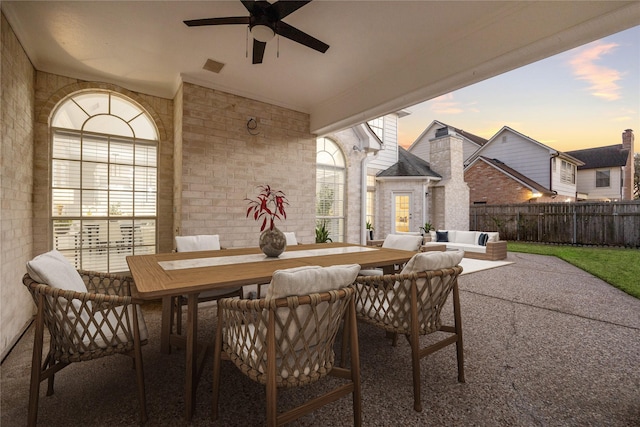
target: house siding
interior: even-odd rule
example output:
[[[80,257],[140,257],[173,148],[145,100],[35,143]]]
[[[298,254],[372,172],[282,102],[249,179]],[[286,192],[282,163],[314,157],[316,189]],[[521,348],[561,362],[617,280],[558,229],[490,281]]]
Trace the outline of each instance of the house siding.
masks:
[[[482,151],[482,155],[488,158],[498,159],[510,167],[543,186],[548,187],[550,183],[550,153],[548,149],[532,142],[529,140],[508,130],[504,130],[495,136],[491,140]],[[503,143],[503,136],[507,138]]]
[[[398,160],[397,123],[397,114],[389,114],[384,117],[384,149],[378,153],[374,160],[370,161],[368,165],[370,169],[375,169],[380,171],[388,168],[395,164]]]
[[[608,200],[613,199],[620,200],[622,197],[622,193],[620,183],[623,172],[621,167],[614,167],[610,168],[604,168],[580,170],[578,172],[578,193],[587,195],[587,199],[592,200]],[[610,170],[610,187],[596,187],[596,170]]]

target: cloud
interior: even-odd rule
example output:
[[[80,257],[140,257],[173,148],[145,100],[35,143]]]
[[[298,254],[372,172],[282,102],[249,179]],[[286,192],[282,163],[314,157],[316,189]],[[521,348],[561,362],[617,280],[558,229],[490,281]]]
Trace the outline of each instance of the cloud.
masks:
[[[457,101],[455,101],[452,93],[451,93],[432,99],[431,109],[434,113],[442,115],[447,114],[455,115],[456,114],[461,114],[467,112],[479,112],[478,108],[469,106],[477,104],[474,101],[466,106]]]
[[[569,62],[573,70],[573,73],[578,79],[587,81],[590,85],[588,89],[593,96],[610,101],[616,100],[620,98],[621,86],[616,83],[622,79],[622,73],[612,68],[597,64],[604,56],[613,52],[619,45],[615,43],[608,43],[596,42],[579,51]]]

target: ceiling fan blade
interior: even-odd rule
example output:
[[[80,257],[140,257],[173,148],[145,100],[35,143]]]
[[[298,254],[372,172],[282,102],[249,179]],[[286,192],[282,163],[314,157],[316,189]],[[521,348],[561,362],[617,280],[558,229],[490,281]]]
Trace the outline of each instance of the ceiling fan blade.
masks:
[[[276,24],[276,33],[293,41],[297,42],[322,53],[326,52],[330,46],[319,40],[305,33],[290,25],[281,21]]]
[[[309,3],[312,0],[300,1],[292,1],[286,0],[288,1],[279,0],[268,7],[272,9],[277,12],[278,19],[282,19],[303,6]]]
[[[266,42],[261,42],[257,40],[253,39],[253,59],[252,63],[254,64],[258,64],[262,63],[265,50],[266,46]]]
[[[272,4],[265,0],[241,0],[242,3],[249,12],[253,15],[256,11],[254,9],[256,6],[260,8],[260,10],[264,10],[264,9]]]
[[[248,25],[250,19],[247,15],[247,17],[234,17],[214,18],[200,19],[182,21],[189,27],[200,26],[216,25],[239,24],[244,24]]]

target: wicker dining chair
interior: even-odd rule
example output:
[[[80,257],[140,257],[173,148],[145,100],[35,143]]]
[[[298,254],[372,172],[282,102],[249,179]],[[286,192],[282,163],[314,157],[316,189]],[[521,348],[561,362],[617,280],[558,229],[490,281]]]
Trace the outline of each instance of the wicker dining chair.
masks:
[[[190,236],[175,236],[176,252],[189,252],[211,250],[220,250],[219,235],[194,235]],[[179,296],[177,297],[167,297],[170,301],[170,312],[169,330],[172,334],[174,325],[178,335],[182,334],[182,306],[187,304],[187,296]],[[235,288],[211,290],[201,292],[198,296],[198,303],[212,301],[216,301],[221,298],[238,296],[242,298],[242,287],[233,287]]]
[[[240,371],[251,379],[266,386],[266,425],[273,426],[285,424],[349,394],[352,394],[354,425],[361,426],[361,401],[359,356],[356,318],[352,284],[360,268],[358,265],[325,267],[305,267],[275,271],[265,299],[254,300],[222,299],[218,301],[218,325],[215,342],[213,390],[213,420],[218,418],[221,359],[231,360]],[[328,375],[338,377],[348,381],[322,395],[314,398],[293,409],[278,414],[277,389],[297,387],[315,383]],[[350,368],[335,366],[334,342],[343,318],[349,341]],[[308,292],[304,295],[293,295],[301,290]]]
[[[419,252],[423,239],[421,235],[397,234],[388,234],[382,245],[383,248],[404,250],[414,252]],[[366,276],[379,276],[383,275],[383,268],[375,268],[373,269],[364,269],[360,271],[359,275]],[[403,265],[393,265],[393,271],[389,271],[389,273],[397,273],[402,269]]]
[[[23,276],[23,283],[31,294],[36,305],[35,333],[31,372],[28,414],[28,426],[35,426],[37,421],[40,383],[48,379],[47,397],[54,393],[54,379],[57,372],[74,362],[83,362],[117,354],[133,357],[136,375],[140,413],[139,418],[141,423],[146,422],[147,417],[143,365],[141,346],[147,343],[148,333],[140,305],[131,298],[132,278],[104,273],[76,270],[58,251],[51,251],[30,261],[27,266],[28,273]],[[44,330],[46,325],[50,335],[49,351],[43,361]]]
[[[419,412],[422,410],[421,400],[420,359],[451,344],[457,345],[458,382],[464,382],[464,368],[462,330],[458,287],[457,279],[463,268],[458,265],[464,255],[464,251],[450,251],[448,252],[425,252],[414,255],[407,263],[400,274],[377,276],[358,276],[355,286],[356,292],[355,301],[358,320],[371,324],[386,331],[391,335],[395,347],[399,333],[408,339],[411,350],[411,362],[413,373],[414,409]],[[441,311],[451,292],[452,296],[454,320],[454,326],[442,325]],[[425,347],[420,347],[419,336],[433,333],[439,331],[447,333],[446,337]]]

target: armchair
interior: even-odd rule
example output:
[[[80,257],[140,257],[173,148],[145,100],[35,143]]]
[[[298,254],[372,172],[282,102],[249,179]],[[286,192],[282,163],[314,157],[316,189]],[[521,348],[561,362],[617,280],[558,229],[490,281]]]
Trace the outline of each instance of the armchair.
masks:
[[[392,334],[395,346],[398,334],[404,335],[408,341],[411,349],[411,362],[413,373],[414,409],[420,413],[421,409],[420,359],[455,342],[458,368],[458,382],[464,382],[464,368],[462,330],[457,279],[463,268],[458,265],[464,255],[464,251],[428,252],[415,254],[407,263],[400,274],[377,276],[358,276],[355,283],[356,295],[356,311],[358,320],[371,324]],[[454,326],[443,325],[440,317],[441,311],[451,291],[453,294]],[[419,337],[438,331],[447,332],[447,337],[425,347],[420,347]]]
[[[218,327],[216,331],[214,359],[213,402],[213,420],[217,419],[218,409],[221,359],[231,360],[244,375],[266,386],[267,411],[267,425],[274,426],[290,422],[345,395],[352,394],[355,425],[361,425],[360,371],[353,288],[349,287],[360,269],[359,265],[325,267],[305,267],[275,271],[265,299],[253,300],[221,299],[218,304]],[[317,382],[329,374],[349,381],[328,392],[284,413],[277,413],[277,389],[284,387],[297,387]],[[341,322],[346,315],[345,328],[350,344],[350,369],[335,366],[334,342]],[[305,290],[305,295],[294,295],[301,289]]]
[[[54,393],[54,375],[71,363],[92,360],[116,354],[123,354],[134,358],[140,410],[140,420],[143,424],[147,419],[143,364],[141,346],[147,343],[148,333],[140,306],[131,296],[132,278],[109,274],[76,270],[58,251],[51,251],[35,258],[27,264],[28,273],[23,276],[23,283],[31,294],[37,308],[28,411],[28,425],[36,426],[40,383],[48,379],[47,397]],[[50,335],[49,351],[42,363],[45,325]]]

